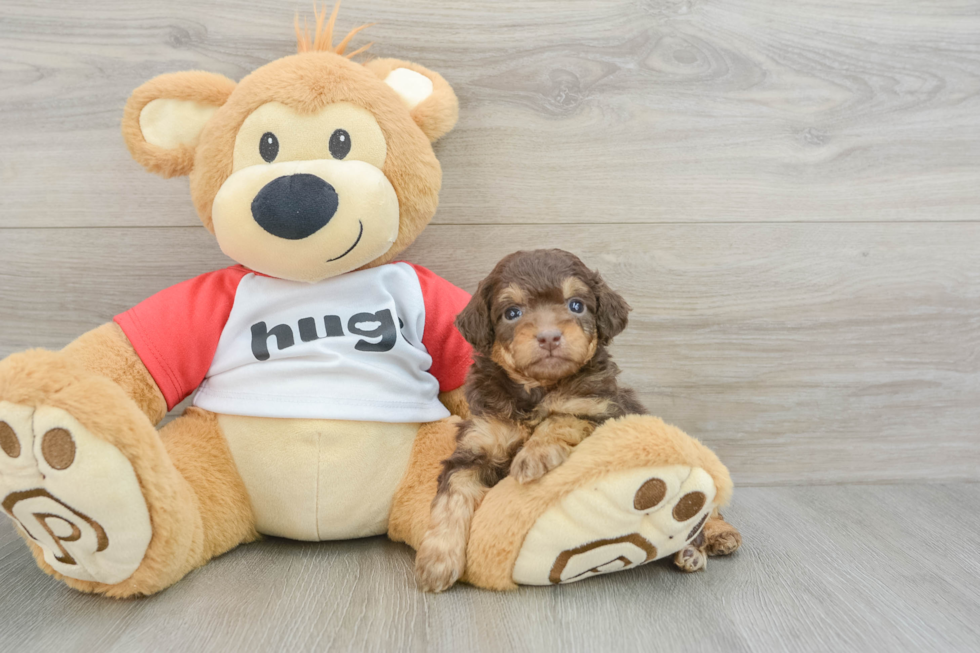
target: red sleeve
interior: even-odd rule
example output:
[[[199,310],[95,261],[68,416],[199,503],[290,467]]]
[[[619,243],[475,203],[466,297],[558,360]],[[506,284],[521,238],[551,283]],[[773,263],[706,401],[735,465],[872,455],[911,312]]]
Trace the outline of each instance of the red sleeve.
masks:
[[[429,371],[439,382],[441,392],[451,391],[462,386],[469,368],[472,363],[471,346],[463,338],[456,328],[454,320],[470,300],[470,294],[459,288],[425,268],[414,264],[408,263],[416,272],[421,288],[425,309],[425,318],[422,342],[433,361]]]
[[[121,327],[163,394],[170,409],[192,393],[203,381],[212,361],[223,329],[229,317],[240,281],[249,271],[240,265],[204,274],[161,291],[113,319]]]

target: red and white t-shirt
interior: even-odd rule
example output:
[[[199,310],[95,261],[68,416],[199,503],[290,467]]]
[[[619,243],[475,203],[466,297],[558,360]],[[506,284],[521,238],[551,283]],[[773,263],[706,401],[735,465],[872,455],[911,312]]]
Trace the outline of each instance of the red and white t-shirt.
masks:
[[[470,347],[455,328],[454,319],[469,300],[469,294],[420,266],[401,262],[341,275],[313,284],[282,280],[254,273],[240,265],[205,274],[164,290],[115,318],[163,393],[170,409],[199,387],[193,404],[216,413],[281,418],[309,418],[393,422],[428,422],[450,414],[438,400],[438,393],[461,387],[471,361]]]

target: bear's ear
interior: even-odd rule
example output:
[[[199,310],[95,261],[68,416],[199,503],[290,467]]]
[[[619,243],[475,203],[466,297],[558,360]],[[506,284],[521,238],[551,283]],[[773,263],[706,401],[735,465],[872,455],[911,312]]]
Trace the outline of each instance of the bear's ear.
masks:
[[[434,141],[446,134],[454,127],[458,118],[458,101],[453,90],[442,76],[422,66],[410,62],[394,59],[375,59],[363,64],[383,80],[400,96],[408,108],[413,119],[430,141]]]
[[[149,171],[167,178],[189,174],[193,166],[195,149],[202,130],[215,111],[223,104],[236,86],[235,82],[221,75],[198,71],[189,71],[161,75],[143,84],[134,91],[126,104],[122,125],[123,137],[133,158]]]

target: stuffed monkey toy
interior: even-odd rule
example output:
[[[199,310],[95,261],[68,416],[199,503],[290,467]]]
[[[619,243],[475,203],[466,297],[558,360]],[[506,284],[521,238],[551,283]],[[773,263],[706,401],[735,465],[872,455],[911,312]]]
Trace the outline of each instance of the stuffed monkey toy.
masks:
[[[190,192],[203,225],[235,264],[165,289],[56,352],[31,350],[0,361],[0,499],[42,570],[81,591],[126,598],[160,592],[212,558],[266,534],[302,540],[330,540],[383,534],[416,547],[425,532],[441,461],[453,451],[457,420],[468,413],[461,391],[471,351],[452,323],[470,296],[424,268],[395,258],[418,237],[436,211],[442,171],[430,144],[454,128],[458,101],[444,77],[416,64],[389,58],[356,63],[345,52],[357,29],[332,45],[336,8],[328,21],[319,14],[314,35],[298,29],[299,53],[268,63],[238,82],[199,70],[164,74],[135,89],[124,110],[124,140],[137,163],[164,177],[189,176]],[[716,514],[733,492],[729,473],[709,449],[654,417],[630,417],[603,425],[557,469],[527,486],[506,479],[490,491],[473,518],[465,582],[503,590],[521,584],[551,585],[627,568],[672,554],[703,527],[712,551],[726,553],[738,546],[738,533]],[[158,431],[156,427],[168,410],[195,391],[194,405]]]

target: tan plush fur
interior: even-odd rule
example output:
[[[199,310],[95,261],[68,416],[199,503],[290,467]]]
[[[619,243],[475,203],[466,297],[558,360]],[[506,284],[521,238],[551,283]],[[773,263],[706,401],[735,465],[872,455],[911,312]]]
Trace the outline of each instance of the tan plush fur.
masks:
[[[414,443],[406,473],[395,493],[389,518],[389,538],[394,541],[406,542],[416,550],[428,527],[432,500],[436,492],[437,478],[442,468],[441,461],[451,455],[454,449],[459,418],[468,418],[470,413],[465,397],[465,390],[461,387],[452,391],[440,393],[439,399],[452,414],[451,418],[422,426]]]
[[[67,411],[94,435],[116,447],[131,463],[147,503],[153,536],[140,567],[128,580],[112,585],[72,579],[60,575],[44,562],[40,548],[27,540],[40,567],[76,589],[120,598],[151,594],[165,588],[218,553],[257,536],[242,508],[249,501],[212,416],[205,420],[199,415],[178,419],[159,435],[137,404],[117,385],[105,377],[88,372],[62,354],[37,349],[11,356],[0,363],[0,394],[5,400],[27,406],[47,405]]]
[[[194,561],[196,567],[242,543],[258,539],[249,498],[215,414],[191,406],[181,417],[171,422],[160,431],[160,437],[174,466],[194,491],[204,530],[204,549],[201,556]]]
[[[643,466],[682,464],[703,467],[714,480],[717,488],[716,504],[725,505],[730,499],[733,486],[727,470],[713,453],[699,442],[657,418],[646,416],[627,416],[604,424],[580,444],[566,461],[534,484],[521,485],[512,478],[506,478],[489,492],[474,517],[467,552],[468,567],[463,580],[478,586],[499,590],[516,588],[511,575],[525,535],[545,510],[570,492],[612,471]]]
[[[443,421],[422,425],[413,446],[407,470],[394,495],[389,520],[389,538],[397,542],[407,542],[413,549],[417,549],[429,525],[431,503],[437,490],[437,479],[442,469],[442,461],[453,453],[456,443],[457,426],[460,421],[456,416]]]
[[[451,414],[465,419],[470,416],[470,412],[469,407],[466,401],[464,388],[461,387],[451,391],[444,392],[439,394],[439,401],[449,410]]]
[[[457,97],[449,84],[442,76],[419,65],[403,60],[383,58],[369,61],[363,65],[383,80],[396,68],[405,68],[426,76],[433,82],[433,93],[411,110],[411,117],[433,143],[452,130],[458,119],[459,110]]]
[[[337,1],[327,21],[325,5],[321,10],[314,5],[315,28],[312,36],[305,21],[302,29],[300,28],[299,15],[296,16],[294,23],[297,39],[297,49],[298,53],[311,52],[333,52],[340,55],[344,54],[347,46],[355,35],[371,25],[362,25],[350,31],[335,48],[332,42],[335,25],[341,2]],[[368,44],[345,56],[350,59],[357,54],[366,50],[371,44]]]
[[[337,8],[327,23],[318,12],[314,35],[299,34],[299,54],[275,61],[251,73],[238,84],[220,75],[199,71],[164,74],[138,87],[127,102],[122,123],[123,139],[134,158],[149,171],[168,177],[190,174],[191,194],[205,227],[212,231],[211,206],[218,190],[230,174],[236,133],[249,114],[264,103],[279,102],[303,114],[315,113],[330,103],[349,102],[370,111],[384,134],[387,152],[382,170],[398,196],[400,221],[397,241],[384,255],[368,264],[367,268],[391,261],[418,236],[436,211],[442,171],[429,143],[455,125],[459,103],[444,78],[416,64],[383,59],[368,68],[343,57],[358,27],[334,47],[332,41]],[[133,465],[150,512],[152,539],[142,565],[131,578],[115,587],[64,578],[68,584],[81,590],[119,596],[148,594],[164,588],[211,557],[257,536],[248,497],[214,415],[192,409],[157,434],[153,427],[165,414],[166,406],[161,393],[117,324],[107,324],[86,334],[66,347],[62,354],[34,351],[10,357],[0,367],[0,398],[24,405],[51,405],[65,409],[95,435],[116,446]],[[153,100],[187,101],[217,109],[204,125],[195,144],[165,148],[146,141],[140,124],[141,112]],[[405,67],[432,79],[434,92],[411,111],[384,79],[394,67]],[[454,414],[469,414],[461,389],[440,397]],[[448,421],[422,427],[419,443],[429,442],[425,433],[449,434],[450,450],[455,429]],[[52,574],[36,546],[32,546],[42,568]]]
[[[194,164],[195,149],[185,145],[173,149],[167,149],[145,142],[140,125],[140,113],[147,104],[156,99],[170,99],[194,101],[215,107],[222,106],[235,87],[235,82],[221,75],[200,71],[163,74],[142,85],[133,92],[126,104],[122,124],[123,138],[133,158],[149,171],[167,178],[189,174]]]
[[[386,140],[387,156],[382,170],[394,188],[399,201],[400,223],[397,240],[387,252],[366,267],[388,263],[413,242],[435,213],[441,181],[441,168],[424,133],[416,126],[398,95],[370,70],[339,55],[327,52],[315,52],[291,56],[272,62],[245,77],[224,106],[216,112],[203,131],[190,178],[192,196],[204,225],[212,231],[211,206],[220,186],[231,173],[233,150],[238,129],[250,113],[266,102],[279,102],[301,113],[314,113],[330,102],[349,102],[365,108],[375,116]]]
[[[92,373],[107,377],[121,387],[126,394],[135,402],[154,425],[160,422],[167,412],[166,400],[120,327],[112,321],[84,334],[63,349],[62,353],[77,364]]]
[[[394,59],[376,59],[362,66],[343,56],[357,28],[335,47],[332,42],[336,8],[327,24],[319,13],[315,33],[299,36],[299,53],[267,64],[236,83],[220,75],[198,71],[164,74],[138,87],[126,104],[122,125],[123,138],[134,159],[150,171],[165,177],[189,175],[192,198],[204,226],[213,233],[212,203],[232,171],[232,158],[238,129],[255,108],[278,101],[300,114],[313,114],[332,102],[349,102],[372,113],[385,138],[386,156],[382,169],[398,197],[399,225],[397,240],[387,252],[364,267],[387,264],[415,240],[436,213],[442,173],[430,143],[452,130],[458,117],[458,100],[445,78],[419,65]],[[0,399],[29,407],[45,405],[65,410],[93,435],[115,447],[132,465],[149,512],[152,536],[141,565],[126,581],[111,585],[65,578],[44,562],[40,548],[24,535],[40,567],[75,589],[119,598],[157,593],[218,554],[258,537],[251,504],[215,414],[193,408],[158,432],[154,428],[166,411],[164,398],[118,325],[106,324],[80,337],[59,353],[35,350],[11,356],[0,363]],[[640,466],[678,463],[703,467],[716,481],[720,506],[729,500],[732,486],[727,471],[711,452],[673,427],[650,417],[631,417],[606,423],[578,447],[565,463],[533,484],[522,486],[507,478],[489,492],[474,518],[467,552],[470,563],[466,578],[476,586],[511,589],[514,563],[529,528],[548,507],[574,489],[610,471]],[[460,418],[470,416],[462,388],[439,396],[454,417],[419,427],[406,473],[393,498],[388,529],[390,538],[418,547],[425,533],[442,461],[453,453]],[[140,126],[141,111],[153,100],[179,100],[215,108],[198,135],[197,144],[164,148],[147,142]],[[384,80],[396,68],[406,68],[431,79],[434,91],[411,110]],[[730,532],[723,529],[721,549],[737,546]]]
[[[364,267],[371,267],[390,262],[416,239],[435,213],[441,181],[441,168],[428,142],[448,133],[458,119],[458,102],[450,85],[438,74],[414,63],[391,59],[378,59],[361,66],[315,42],[328,42],[330,37],[325,33],[300,48],[303,53],[276,60],[247,75],[238,85],[222,76],[198,71],[164,74],[138,87],[127,104],[123,122],[123,136],[134,158],[150,171],[166,177],[189,174],[192,197],[204,226],[213,232],[211,209],[216,194],[231,172],[235,138],[244,120],[259,106],[276,101],[304,114],[314,113],[331,103],[348,102],[369,110],[376,118],[387,143],[387,156],[382,170],[394,188],[399,201],[400,225],[397,241],[385,254]],[[220,107],[203,128],[197,148],[182,146],[169,150],[145,142],[138,122],[141,110],[154,99],[193,100],[203,104]],[[433,84],[433,93],[409,112],[396,92],[383,81],[394,68],[406,68],[430,78]]]
[[[648,416],[629,416],[604,424],[580,444],[564,463],[535,483],[522,485],[507,477],[487,493],[473,519],[467,553],[468,568],[462,580],[477,586],[499,590],[516,588],[512,578],[513,568],[525,536],[539,516],[553,504],[577,488],[613,471],[645,466],[681,464],[703,467],[714,480],[717,488],[716,505],[723,506],[730,502],[733,486],[728,471],[715,454],[695,439],[657,418]],[[389,537],[418,549],[428,528],[429,512],[437,487],[437,478],[442,469],[441,461],[451,455],[455,447],[455,426],[451,423],[441,422],[423,426],[414,445],[408,471],[396,494],[390,517]],[[706,531],[714,520],[709,520]]]

